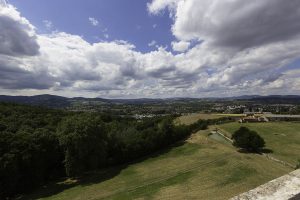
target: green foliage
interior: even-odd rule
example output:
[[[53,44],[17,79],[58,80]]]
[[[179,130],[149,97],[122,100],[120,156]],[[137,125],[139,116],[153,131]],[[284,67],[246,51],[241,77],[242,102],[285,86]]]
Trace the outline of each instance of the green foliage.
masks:
[[[298,159],[298,163],[296,165],[295,169],[300,169],[300,159]]]
[[[60,144],[64,148],[65,152],[65,167],[67,176],[72,176],[79,175],[86,171],[93,170],[101,167],[105,164],[106,156],[106,138],[107,136],[104,125],[100,118],[101,117],[96,117],[90,114],[82,114],[69,117],[62,121],[58,129],[58,135]]]
[[[36,187],[56,178],[64,176],[80,176],[85,172],[102,168],[113,165],[131,162],[136,159],[146,156],[150,154],[187,137],[193,131],[207,128],[208,124],[215,122],[213,121],[200,121],[193,125],[189,126],[182,125],[176,126],[173,123],[175,116],[157,117],[137,121],[135,119],[115,117],[108,114],[76,112],[67,112],[37,107],[24,106],[13,104],[0,103],[0,199],[5,197],[12,196],[19,193],[28,192]]]
[[[60,149],[58,141],[55,135],[55,130],[58,122],[63,114],[60,112],[46,109],[7,104],[0,104],[0,124],[2,125],[0,131],[0,197],[7,196],[20,192],[30,191],[34,187],[39,185],[51,179],[61,176],[62,165],[61,164],[62,153]]]
[[[232,136],[232,138],[234,141],[233,145],[235,146],[243,149],[250,152],[259,152],[265,147],[265,143],[264,139],[260,136],[259,136],[257,132],[249,130],[249,129],[245,127],[241,127],[240,129],[235,132]]]
[[[146,119],[140,122],[120,121],[117,123],[115,122],[108,125],[109,129],[108,151],[108,164],[114,164],[128,162],[151,153],[169,145],[184,138],[190,134],[190,129],[186,126],[174,126],[173,122],[174,118],[172,117],[165,117],[163,118],[158,118]]]

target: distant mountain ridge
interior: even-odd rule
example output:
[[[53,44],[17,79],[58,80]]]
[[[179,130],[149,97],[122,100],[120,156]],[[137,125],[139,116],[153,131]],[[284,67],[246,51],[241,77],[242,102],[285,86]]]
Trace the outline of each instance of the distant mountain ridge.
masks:
[[[100,102],[106,104],[153,104],[164,103],[185,102],[202,101],[200,100],[207,101],[234,101],[232,100],[241,101],[245,100],[266,103],[300,103],[300,95],[273,95],[267,96],[253,95],[249,95],[233,97],[224,97],[220,98],[216,97],[208,98],[186,98],[182,97],[168,98],[161,98],[153,99],[149,98],[131,99],[107,99],[98,97],[96,98],[91,98],[77,97],[69,98],[60,96],[45,94],[46,95],[26,96],[16,96],[0,95],[0,102],[7,102],[25,104],[39,106],[44,106],[54,108],[63,108],[68,107],[74,102]]]
[[[69,98],[64,97],[60,96],[50,95],[46,95],[26,96],[14,96],[0,95],[0,102],[7,102],[25,104],[39,106],[44,106],[56,108],[61,108],[70,106]]]

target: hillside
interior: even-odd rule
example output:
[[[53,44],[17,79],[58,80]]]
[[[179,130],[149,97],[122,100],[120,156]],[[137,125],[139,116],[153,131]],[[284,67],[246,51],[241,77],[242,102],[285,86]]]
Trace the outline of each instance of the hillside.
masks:
[[[161,105],[176,104],[198,103],[217,102],[230,102],[234,101],[241,102],[247,101],[247,102],[267,104],[300,104],[300,96],[295,95],[279,96],[280,95],[274,96],[244,96],[236,97],[214,98],[178,98],[152,99],[148,98],[134,99],[115,99],[93,98],[89,98],[79,97],[69,98],[60,96],[50,95],[44,94],[46,95],[26,96],[14,96],[0,95],[0,102],[5,102],[25,104],[39,106],[44,106],[54,108],[66,108],[71,106],[75,104],[80,105],[84,105],[89,104],[93,105],[106,104],[112,105],[123,104],[128,105],[157,104]]]
[[[183,143],[179,143],[163,151],[158,152],[150,157],[125,166],[121,166],[117,168],[112,168],[87,175],[85,178],[78,180],[67,180],[49,185],[30,196],[27,196],[21,199],[45,199],[49,200],[86,199],[168,199],[226,199],[247,191],[293,170],[293,169],[268,159],[263,156],[255,154],[247,154],[239,153],[229,143],[220,143],[209,136],[209,130],[200,131],[193,135]]]
[[[252,130],[257,132],[265,139],[267,147],[273,151],[272,155],[279,159],[290,163],[294,165],[297,163],[300,158],[300,122],[271,122],[269,123],[249,123],[245,124],[233,123],[224,124],[218,127],[222,129],[228,134],[230,134],[237,130],[241,126],[245,126]]]

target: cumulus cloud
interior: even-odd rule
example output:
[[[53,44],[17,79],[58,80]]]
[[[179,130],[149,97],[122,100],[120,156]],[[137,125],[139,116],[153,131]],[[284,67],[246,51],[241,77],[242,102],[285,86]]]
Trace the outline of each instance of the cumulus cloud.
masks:
[[[171,17],[174,21],[172,28],[173,35],[180,41],[186,41],[197,40],[202,43],[194,47],[184,54],[186,68],[198,68],[199,75],[205,83],[197,89],[201,91],[234,90],[238,93],[252,90],[250,88],[260,88],[268,84],[270,88],[273,82],[278,86],[279,81],[282,76],[281,72],[286,65],[299,58],[300,26],[299,20],[300,16],[300,2],[295,0],[284,2],[280,0],[269,0],[263,1],[255,0],[250,2],[241,0],[232,1],[228,0],[171,0],[167,1],[153,0],[148,6],[148,11],[153,14],[158,14],[166,9],[171,13]],[[179,43],[172,43],[174,51]],[[207,74],[205,75],[204,69],[206,69]]]
[[[109,38],[109,34],[105,34],[103,35],[107,40]]]
[[[287,1],[277,0],[255,0],[251,1],[237,0],[185,0],[172,0],[166,1],[158,0],[154,0],[148,6],[150,12],[155,14],[164,9],[169,8],[175,12],[175,21],[172,30],[174,35],[181,40],[188,40],[195,39],[204,40],[213,43],[218,46],[233,47],[241,49],[247,48],[278,41],[286,40],[299,35],[300,23],[299,24],[300,12],[300,2],[296,0]]]
[[[154,40],[152,40],[149,44],[148,42],[148,46],[151,47],[156,45],[158,43]]]
[[[46,29],[51,30],[53,27],[53,23],[51,21],[47,20],[43,20],[44,26],[45,24]]]
[[[167,8],[172,12],[175,8],[178,2],[180,2],[180,0],[153,0],[152,2],[147,4],[148,10],[150,13],[154,14],[158,14],[163,10],[166,8]],[[172,17],[172,14],[171,15]]]
[[[39,50],[39,46],[36,40],[35,31],[34,27],[24,18],[20,16],[20,15],[13,6],[10,5],[6,6],[0,6],[0,54],[8,55],[23,56],[33,56],[38,54]]]
[[[264,94],[289,92],[300,94],[299,70],[292,71],[286,66],[298,59],[300,54],[300,32],[299,23],[296,19],[299,13],[298,1],[292,0],[284,4],[280,0],[251,1],[237,0],[233,1],[229,0],[155,0],[148,4],[148,11],[154,14],[158,14],[164,10],[168,11],[174,22],[171,29],[177,40],[171,44],[174,51],[181,52],[176,55],[161,46],[147,53],[140,53],[131,42],[123,41],[100,42],[91,44],[80,36],[63,32],[54,32],[50,34],[37,34],[33,25],[27,20],[12,6],[0,6],[0,85],[1,91],[17,91],[21,94],[45,93],[50,93],[74,96],[81,94],[91,96],[116,97],[159,97],[182,96],[229,96],[245,94]],[[148,44],[152,46],[157,43],[153,41]]]
[[[0,5],[3,6],[7,6],[7,4],[6,0],[0,0]]]
[[[80,37],[78,36],[65,33],[54,33],[50,35],[43,35],[39,37],[39,42],[41,45],[41,58],[47,67],[50,74],[54,77],[59,80],[60,87],[80,89],[87,89],[95,90],[95,88],[115,88],[118,89],[122,84],[118,85],[118,83],[122,83],[125,77],[134,78],[136,72],[132,69],[136,61],[135,56],[136,52],[133,51],[134,46],[128,43],[123,41],[105,42],[90,44]]]
[[[92,17],[89,17],[89,22],[92,23],[90,24],[94,26],[98,26],[99,22],[98,20]]]
[[[188,50],[189,46],[190,46],[190,42],[182,41],[178,41],[180,42],[172,42],[172,44],[171,44],[174,51],[180,52],[184,52],[184,51]]]
[[[50,76],[46,68],[42,68],[35,64],[36,58],[31,57],[27,58],[23,57],[21,58],[17,58],[10,56],[4,55],[0,55],[0,87],[6,89],[46,89],[52,87],[55,83],[54,77]]]

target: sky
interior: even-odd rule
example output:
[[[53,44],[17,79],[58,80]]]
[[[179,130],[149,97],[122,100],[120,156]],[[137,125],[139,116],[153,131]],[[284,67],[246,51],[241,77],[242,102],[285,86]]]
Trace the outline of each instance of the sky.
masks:
[[[33,0],[19,1],[21,0],[10,0],[9,2],[13,5],[37,28],[37,32],[42,33],[48,33],[55,30],[81,36],[90,43],[94,43],[102,41],[106,41],[121,40],[128,41],[136,46],[139,51],[146,52],[156,49],[154,46],[147,46],[153,41],[162,46],[167,46],[175,39],[170,30],[172,22],[167,12],[159,17],[152,15],[147,12],[147,0],[87,0],[89,1],[77,0],[69,1],[53,0],[49,1],[43,0],[39,1]],[[51,25],[51,30],[45,26],[48,21]]]
[[[250,1],[238,0],[76,0],[39,0],[12,0],[6,1],[0,0],[0,94],[13,95],[27,95],[50,94],[72,97],[135,98],[198,97],[216,97],[250,95],[284,95],[293,94],[300,95],[300,1],[296,0],[254,0]]]

